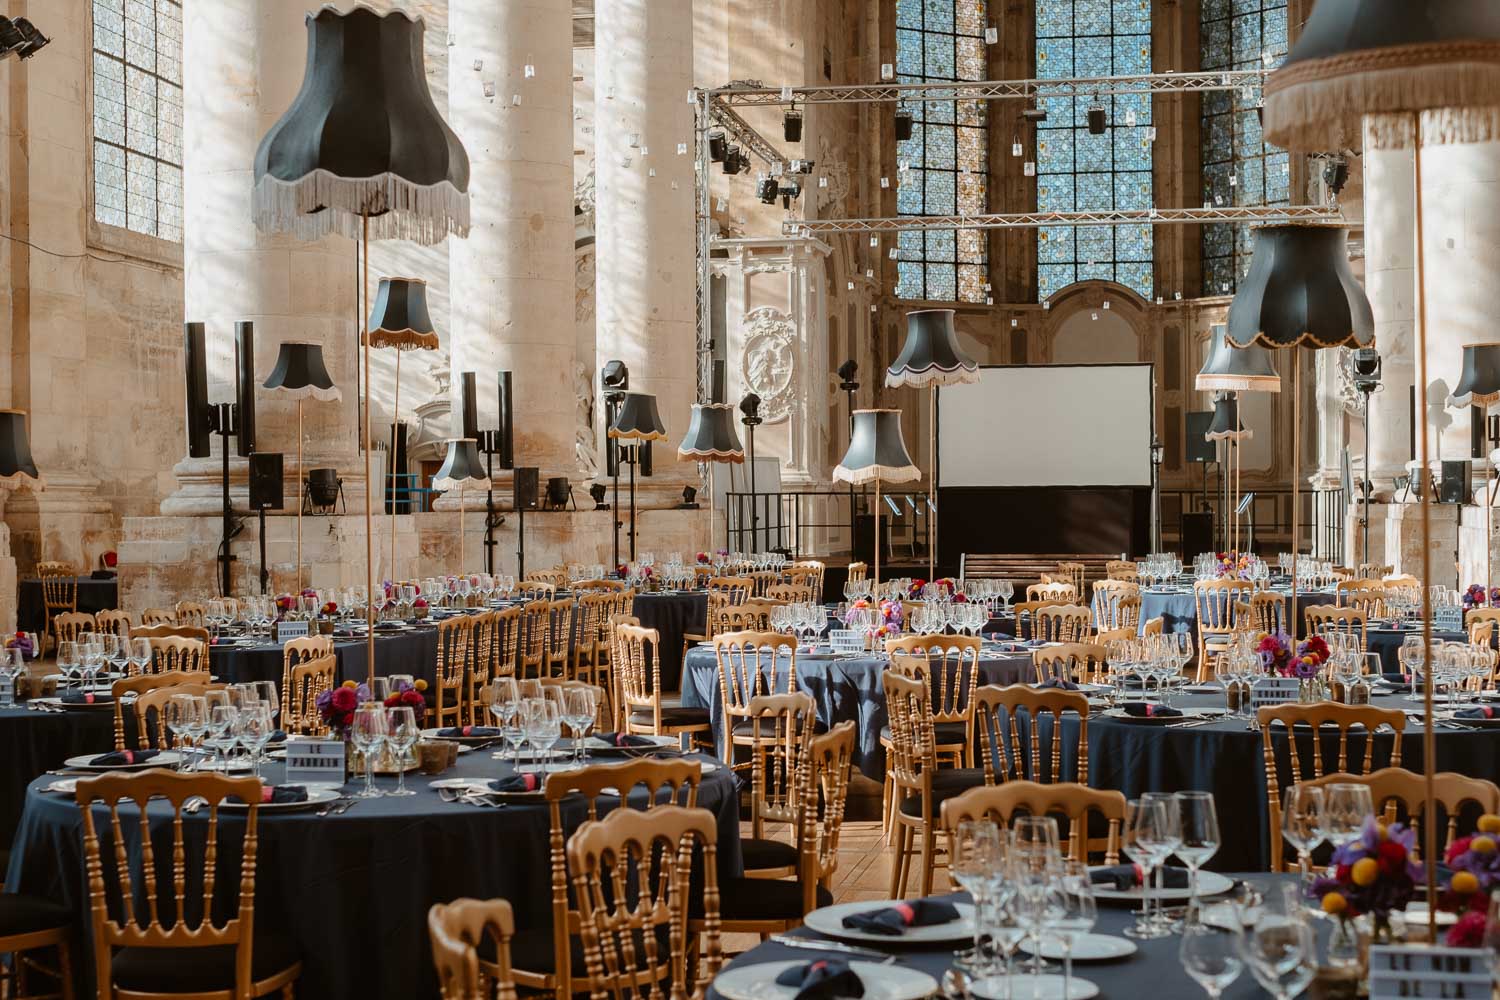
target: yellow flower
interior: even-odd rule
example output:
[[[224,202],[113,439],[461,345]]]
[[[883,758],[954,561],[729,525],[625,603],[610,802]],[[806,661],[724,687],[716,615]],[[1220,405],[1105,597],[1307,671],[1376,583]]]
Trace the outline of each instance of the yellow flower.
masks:
[[[1379,863],[1373,858],[1366,857],[1355,862],[1351,869],[1350,876],[1355,885],[1362,887],[1366,887],[1373,884],[1379,873]]]
[[[1324,895],[1321,900],[1321,907],[1324,912],[1331,915],[1338,915],[1347,909],[1347,900],[1341,893],[1334,891]]]
[[[1489,834],[1500,833],[1500,816],[1492,814],[1485,814],[1479,818],[1477,826],[1479,831]]]
[[[1495,852],[1496,848],[1496,841],[1491,836],[1477,836],[1472,839],[1470,843],[1470,849],[1476,853],[1487,854]]]
[[[428,687],[427,680],[418,678],[412,686],[419,692],[425,692]]]
[[[1479,888],[1478,879],[1471,872],[1461,871],[1454,874],[1451,881],[1451,888],[1454,892],[1466,895],[1476,892]]]
[[[353,689],[358,687],[357,681],[352,680],[347,680],[341,685],[344,687]]]

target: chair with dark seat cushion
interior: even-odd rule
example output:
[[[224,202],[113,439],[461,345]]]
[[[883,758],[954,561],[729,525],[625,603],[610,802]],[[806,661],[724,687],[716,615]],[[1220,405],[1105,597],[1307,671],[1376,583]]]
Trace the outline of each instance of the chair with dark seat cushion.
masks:
[[[73,995],[70,948],[74,935],[74,915],[67,906],[49,899],[12,893],[0,893],[0,954],[14,955],[14,991],[4,994],[8,996],[31,995],[26,978],[30,971],[52,972],[29,960],[22,961],[21,953],[51,948],[57,950],[57,977],[61,996],[66,1000],[71,1000]]]
[[[676,729],[689,728],[705,728],[709,726],[710,716],[708,709],[680,706],[663,706],[660,710],[660,721],[663,727]],[[632,726],[654,727],[656,723],[656,716],[652,709],[635,708],[631,713],[630,719]]]
[[[796,845],[766,838],[767,824],[786,824],[795,839],[800,835],[802,812],[806,804],[804,761],[813,732],[816,713],[813,697],[800,691],[782,694],[760,694],[749,699],[741,725],[746,729],[750,767],[751,836],[742,842],[745,875],[760,879],[779,879],[798,875],[799,851]]]
[[[611,657],[617,679],[625,732],[633,734],[679,736],[690,733],[695,741],[710,742],[712,729],[708,710],[662,705],[658,631],[616,621],[614,625],[614,649]]]
[[[939,814],[942,802],[954,797],[972,788],[987,784],[984,768],[942,768],[932,772],[931,795],[926,797],[929,810],[928,819],[936,818]],[[910,795],[900,801],[900,810],[905,816],[920,817],[924,795]]]
[[[428,910],[428,932],[441,995],[445,1000],[515,1000],[517,993],[510,959],[514,935],[514,916],[510,903],[503,899],[482,900],[466,898],[434,904]],[[481,967],[486,961],[495,972],[487,977]]]
[[[210,947],[166,948],[126,947],[116,952],[111,964],[111,974],[114,984],[121,990],[170,994],[188,994],[233,991],[235,979],[236,945]],[[289,967],[300,964],[300,954],[294,940],[273,931],[256,928],[252,949],[251,979],[258,983],[273,977]]]

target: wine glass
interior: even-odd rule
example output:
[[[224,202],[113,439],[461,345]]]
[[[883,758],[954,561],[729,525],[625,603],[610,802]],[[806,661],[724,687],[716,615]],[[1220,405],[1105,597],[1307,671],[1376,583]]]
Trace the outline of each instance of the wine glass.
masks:
[[[582,762],[583,757],[583,745],[596,718],[597,708],[595,693],[592,688],[584,687],[564,689],[563,702],[563,720],[568,726],[573,741],[574,761]]]
[[[259,779],[262,752],[274,729],[274,723],[269,706],[261,700],[245,705],[238,713],[238,737],[250,753],[253,773]]]
[[[502,738],[508,740],[513,729],[520,702],[515,678],[507,676],[493,679],[490,685],[489,710],[499,724]]]
[[[1278,1000],[1287,1000],[1302,993],[1310,983],[1316,971],[1316,950],[1312,930],[1303,918],[1301,896],[1297,886],[1283,885],[1267,894],[1254,925],[1244,940],[1245,958],[1255,979]]]
[[[1061,918],[1053,925],[1062,947],[1064,962],[1064,998],[1071,996],[1072,976],[1072,954],[1077,941],[1091,932],[1097,920],[1097,903],[1095,898],[1089,869],[1085,862],[1069,860],[1063,862],[1058,882],[1058,891],[1062,908]]]
[[[388,716],[386,741],[394,755],[398,779],[397,789],[387,794],[397,797],[413,796],[417,792],[406,787],[404,777],[406,771],[407,755],[420,736],[420,730],[412,706],[402,705],[387,709]]]
[[[1018,864],[1034,869],[1042,869],[1055,866],[1060,858],[1058,829],[1055,816],[1021,816],[1014,821],[1012,831],[1012,850]]]
[[[1203,791],[1182,791],[1174,794],[1179,816],[1180,843],[1174,852],[1189,870],[1189,882],[1192,900],[1197,898],[1197,876],[1202,865],[1213,857],[1222,842],[1213,793]]]
[[[376,756],[385,743],[388,730],[388,719],[384,705],[379,702],[364,702],[357,707],[352,721],[351,734],[353,745],[363,754],[365,763],[365,785],[362,791],[356,794],[356,798],[369,798],[380,797],[383,793],[374,787],[373,778]]]
[[[279,717],[281,707],[278,695],[276,682],[272,680],[261,680],[250,683],[252,688],[261,702],[268,706],[269,713],[273,722]]]
[[[128,639],[130,674],[139,675],[147,671],[151,664],[153,657],[153,651],[149,639],[143,638]]]
[[[1301,784],[1295,784],[1284,790],[1281,829],[1281,836],[1297,850],[1302,883],[1305,887],[1311,883],[1310,864],[1311,852],[1325,840],[1323,814],[1325,805],[1323,788]]]
[[[1224,990],[1239,978],[1244,968],[1244,947],[1243,936],[1237,920],[1226,920],[1221,923],[1206,921],[1201,907],[1192,905],[1184,922],[1178,957],[1187,973],[1204,988],[1210,1000],[1218,1000]]]
[[[59,672],[69,680],[75,677],[80,666],[80,649],[77,640],[64,640],[57,643],[56,661]]]
[[[186,748],[190,744],[192,735],[202,715],[204,704],[201,699],[194,695],[182,693],[172,695],[164,710],[164,720],[166,727],[173,737],[173,745],[179,748]],[[186,760],[192,761],[190,750]],[[190,766],[184,768],[191,770]]]
[[[210,716],[205,730],[204,743],[214,750],[223,767],[227,772],[231,752],[237,741],[237,737],[234,733],[238,710],[226,702],[215,701],[205,697],[205,702],[209,706]],[[223,692],[208,692],[212,694]]]
[[[544,776],[548,769],[547,756],[561,736],[561,721],[557,703],[548,698],[523,701],[522,718],[526,740],[530,743],[540,762],[540,770]]]
[[[1123,931],[1125,936],[1145,940],[1166,936],[1167,930],[1157,924],[1151,911],[1153,875],[1156,868],[1172,851],[1162,849],[1170,828],[1166,801],[1161,798],[1149,798],[1143,795],[1140,799],[1127,801],[1126,841],[1123,846],[1131,858],[1142,870],[1141,891],[1141,909],[1134,924]]]
[[[1357,838],[1363,830],[1366,821],[1373,813],[1372,797],[1369,786],[1357,783],[1344,782],[1331,784],[1324,787],[1324,801],[1319,828],[1323,838],[1336,847]]]
[[[997,824],[987,820],[967,820],[958,825],[951,838],[950,872],[957,883],[971,895],[976,907],[974,946],[964,963],[972,975],[980,977],[988,974],[987,964],[983,956],[983,938],[987,922],[985,916],[994,893],[998,890],[1005,873],[1005,841]]]

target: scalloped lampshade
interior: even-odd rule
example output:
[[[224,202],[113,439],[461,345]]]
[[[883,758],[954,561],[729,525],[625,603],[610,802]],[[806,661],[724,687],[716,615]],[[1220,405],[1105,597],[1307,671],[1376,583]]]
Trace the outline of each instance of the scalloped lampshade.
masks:
[[[959,343],[954,322],[955,311],[951,309],[914,310],[907,314],[908,329],[901,353],[886,372],[886,385],[890,387],[919,387],[974,383],[979,381],[978,364],[963,351]]]
[[[1465,345],[1463,349],[1463,367],[1459,382],[1453,390],[1449,400],[1450,406],[1489,406],[1500,400],[1500,343]]]
[[[1253,439],[1253,431],[1247,430],[1239,419],[1238,398],[1232,393],[1216,393],[1214,402],[1213,419],[1204,436],[1208,441],[1228,440],[1239,442]]]
[[[1255,391],[1280,392],[1281,380],[1275,369],[1269,350],[1261,346],[1237,347],[1228,343],[1226,325],[1214,324],[1211,328],[1211,346],[1203,367],[1195,378],[1195,390]]]
[[[443,492],[459,489],[488,489],[490,482],[483,460],[478,450],[476,441],[471,438],[449,439],[444,462],[433,479],[432,489]]]
[[[370,346],[376,348],[394,348],[401,351],[412,350],[437,350],[441,346],[429,313],[427,298],[427,281],[414,278],[389,277],[380,280],[367,326]]]
[[[658,413],[656,396],[648,393],[628,392],[624,396],[617,413],[616,419],[607,432],[608,437],[628,441],[646,441],[665,440],[667,436],[665,426]]]
[[[678,459],[740,464],[744,462],[745,454],[734,426],[732,405],[727,403],[693,404],[689,428],[677,451]]]
[[[15,409],[0,409],[0,487],[15,490],[24,485],[33,490],[40,490],[45,484],[33,458],[28,429],[27,412]]]
[[[263,388],[284,393],[294,399],[314,398],[325,401],[342,399],[340,391],[334,384],[325,366],[321,344],[307,342],[283,342],[280,346],[276,366],[263,384]]]
[[[1339,225],[1315,224],[1264,225],[1255,230],[1255,246],[1251,264],[1231,303],[1226,324],[1226,341],[1236,347],[1364,347],[1374,345],[1373,316],[1369,301],[1348,265],[1346,228]]]
[[[920,479],[920,471],[913,462],[905,445],[901,422],[901,411],[896,409],[866,409],[853,412],[854,426],[847,452],[833,473],[834,480],[860,485],[877,480],[890,483],[912,482]]]

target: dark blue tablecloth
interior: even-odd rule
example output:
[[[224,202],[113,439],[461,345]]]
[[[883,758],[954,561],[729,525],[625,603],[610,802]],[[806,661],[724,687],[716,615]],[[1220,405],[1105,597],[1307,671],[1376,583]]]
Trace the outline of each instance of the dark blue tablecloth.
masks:
[[[423,775],[412,774],[416,797],[360,800],[345,815],[318,817],[313,811],[260,815],[256,894],[256,926],[288,933],[300,948],[304,968],[297,995],[327,1000],[385,998],[436,998],[438,993],[426,928],[426,913],[431,904],[463,897],[507,897],[514,909],[518,930],[550,928],[549,822],[545,804],[513,804],[497,809],[442,802]],[[78,948],[78,995],[93,995],[80,810],[72,798],[42,791],[49,777],[31,786],[5,881],[7,890],[39,895],[66,903],[78,916],[85,944]],[[720,869],[725,875],[739,875],[739,816],[733,776],[723,767],[705,775],[698,804],[717,814]],[[498,776],[509,771],[483,750],[465,755],[445,776]],[[222,815],[220,857],[231,858],[233,877],[220,876],[221,887],[238,884],[238,817]],[[170,857],[170,812],[160,805],[151,808],[158,858]],[[564,803],[564,822],[571,831],[587,817],[582,799]],[[280,780],[279,764],[264,769],[268,781]],[[129,822],[129,836],[138,844],[138,823]],[[190,816],[188,839],[201,845],[201,833],[195,838]],[[107,838],[107,814],[101,809],[102,834]],[[393,788],[395,778],[379,778],[377,784]]]
[[[376,675],[409,674],[435,684],[437,633],[436,627],[424,626],[397,633],[377,634],[375,645]],[[229,683],[264,681],[282,682],[283,645],[272,642],[259,642],[254,644],[215,645],[210,652],[211,668],[215,676]],[[338,662],[338,683],[351,679],[363,682],[367,677],[367,645],[365,639],[336,639],[335,650]]]
[[[87,708],[58,713],[33,711],[23,708],[0,709],[0,759],[5,763],[0,769],[0,846],[10,846],[21,818],[28,784],[49,769],[60,768],[68,758],[92,752],[104,752],[113,748],[113,710],[103,708]]]
[[[1142,589],[1141,626],[1150,619],[1159,617],[1163,619],[1163,631],[1170,633],[1183,632],[1197,636],[1196,600],[1191,588],[1184,592],[1169,592],[1151,589]],[[1301,590],[1298,597],[1295,627],[1299,636],[1306,632],[1300,609],[1320,604],[1335,604],[1335,595],[1333,591],[1313,591]],[[1289,595],[1289,590],[1279,590],[1285,600]]]
[[[1406,629],[1370,628],[1367,632],[1367,647],[1370,652],[1377,653],[1380,657],[1383,674],[1393,677],[1399,677],[1404,674],[1399,659],[1399,651],[1407,635],[1421,635],[1420,628]],[[1436,641],[1466,641],[1467,636],[1464,632],[1435,630],[1432,637]]]
[[[17,617],[17,629],[42,634],[45,630],[45,611],[40,578],[28,578],[20,581],[18,588]],[[93,614],[103,610],[110,610],[118,607],[118,584],[116,578],[100,579],[82,577],[77,579],[77,611]]]
[[[853,758],[855,767],[874,780],[883,780],[886,754],[880,744],[880,732],[889,723],[880,678],[888,661],[874,656],[834,657],[799,654],[797,661],[797,687],[814,697],[819,720],[830,727],[847,720],[856,721],[856,745]],[[712,648],[698,647],[689,650],[685,663],[682,697],[684,707],[708,707],[717,738],[721,741],[722,700],[716,659]],[[997,657],[983,656],[979,665],[981,684],[1002,686],[1031,680],[1034,676],[1029,652]]]
[[[703,635],[707,614],[707,592],[693,592],[649,593],[635,595],[632,612],[641,622],[642,627],[656,629],[660,637],[659,657],[663,691],[677,691],[682,683],[682,651],[684,635],[691,633]]]

